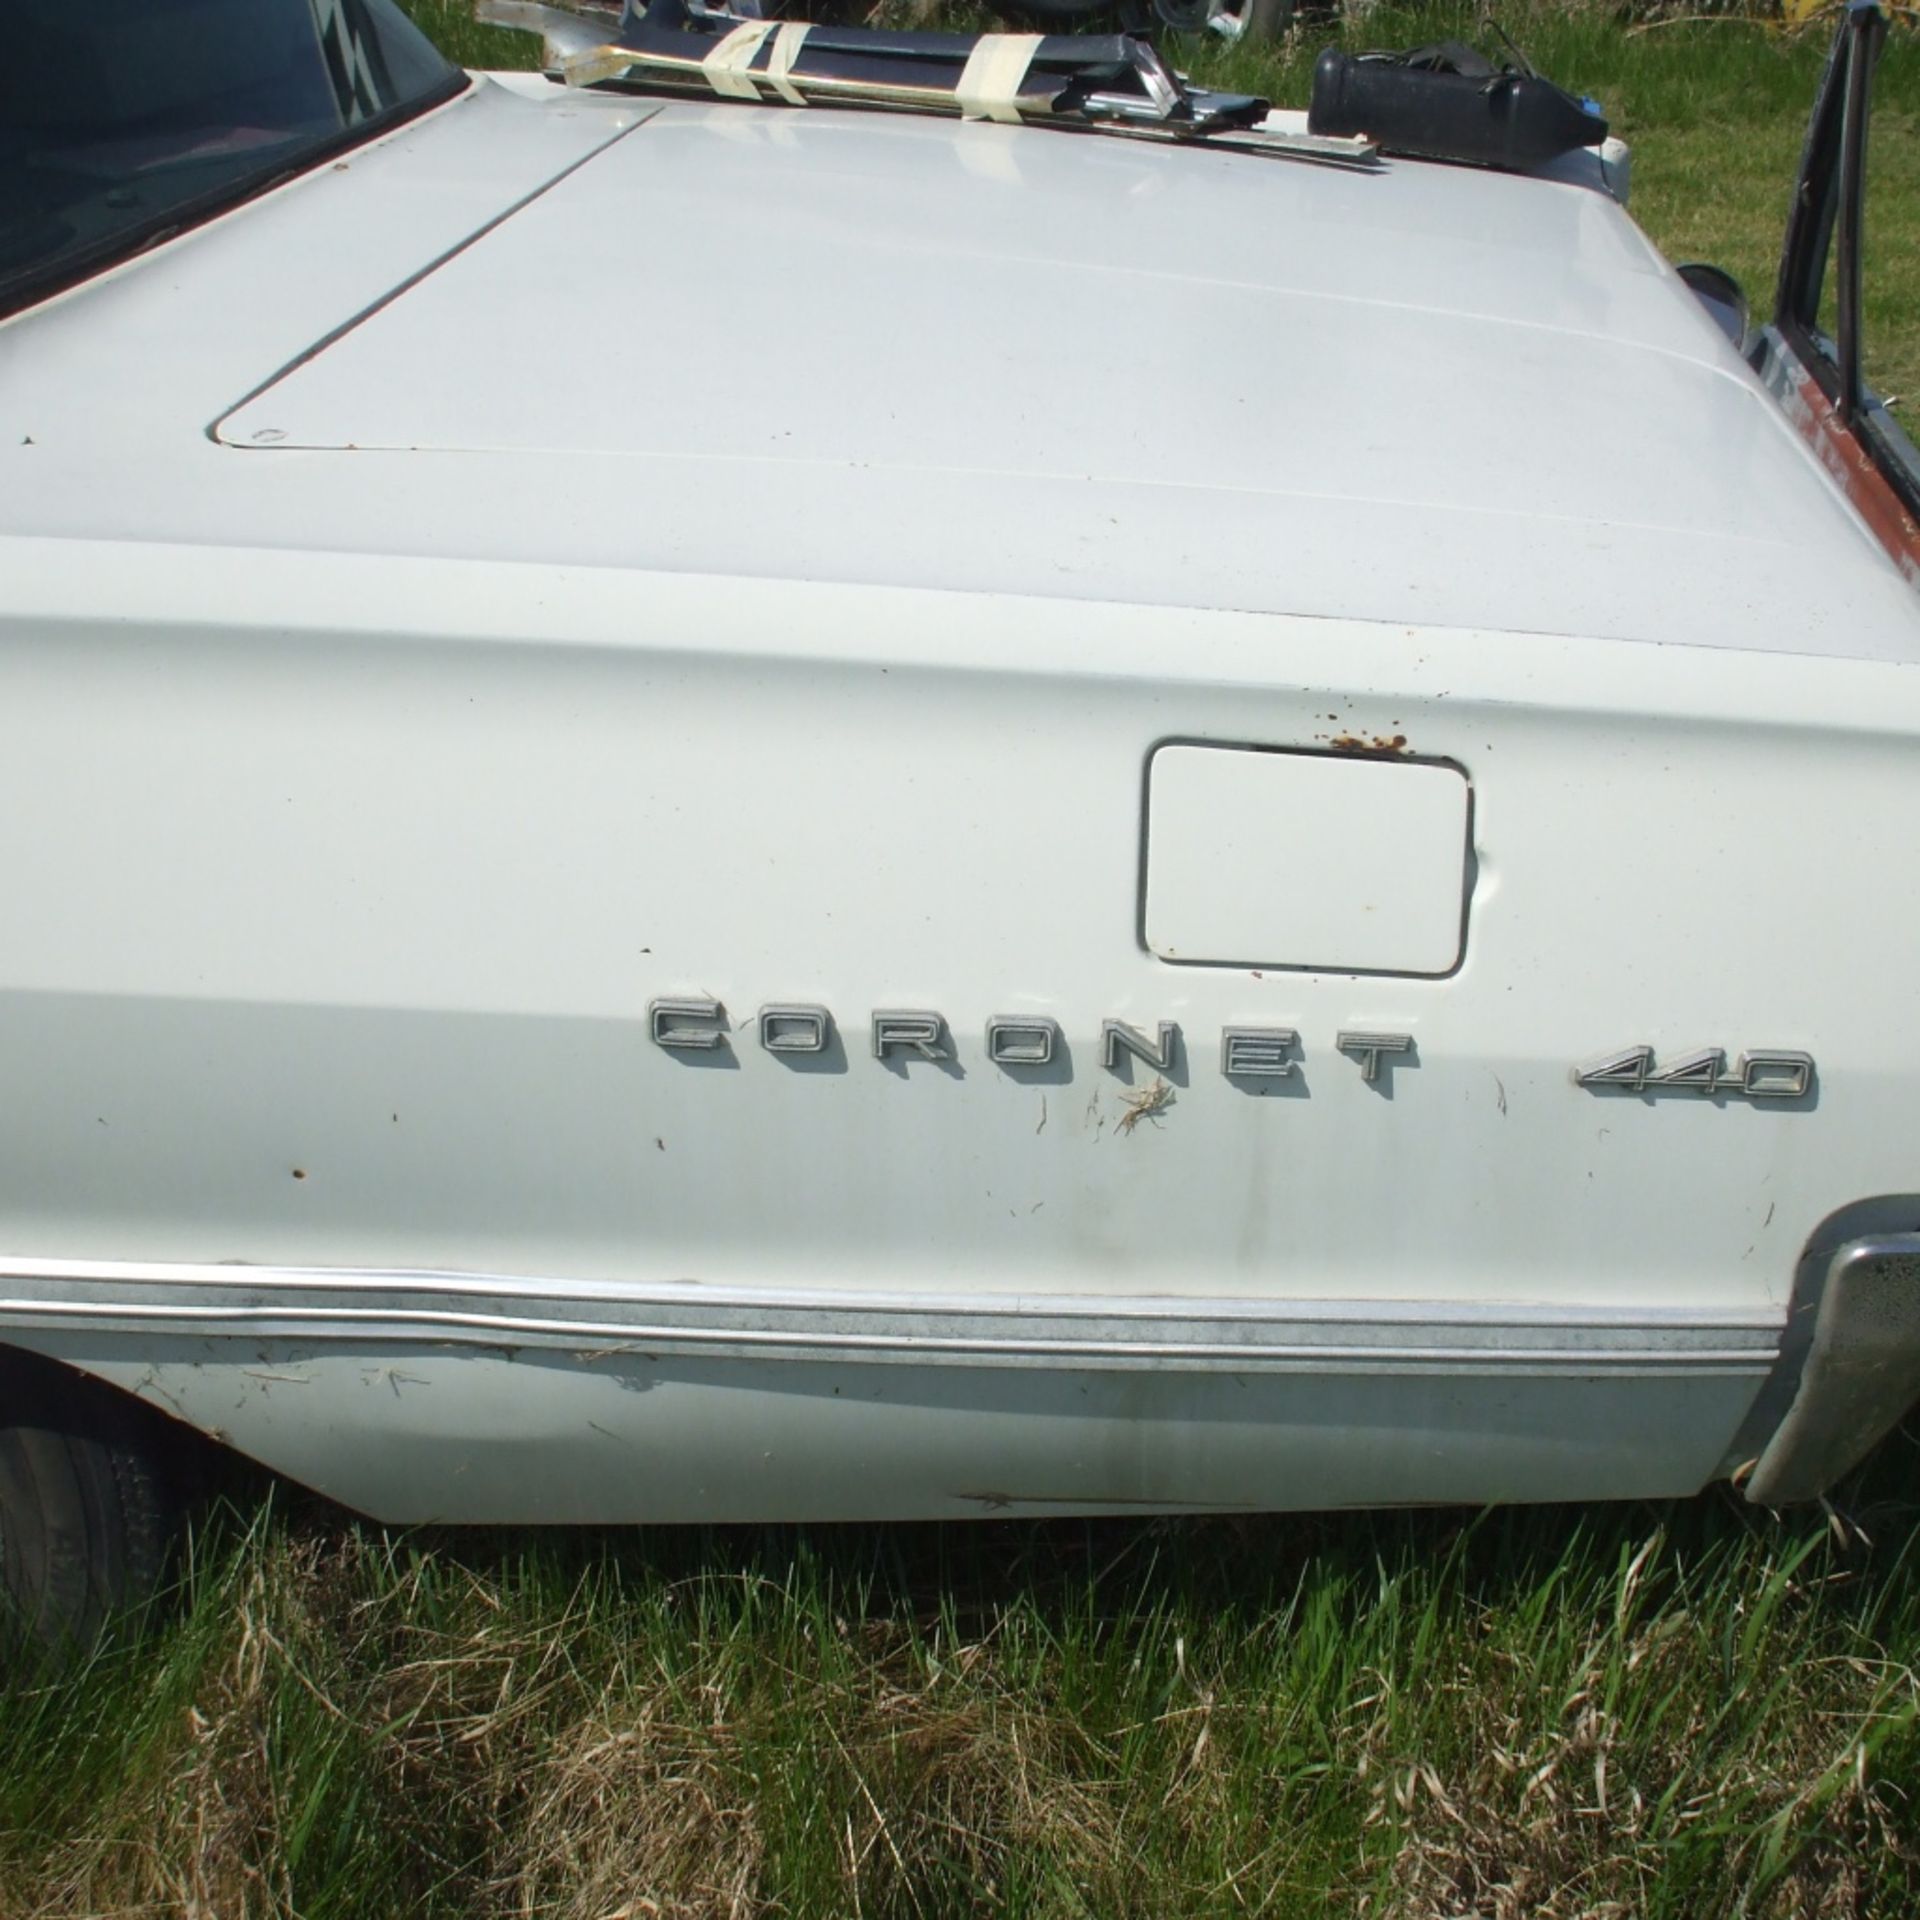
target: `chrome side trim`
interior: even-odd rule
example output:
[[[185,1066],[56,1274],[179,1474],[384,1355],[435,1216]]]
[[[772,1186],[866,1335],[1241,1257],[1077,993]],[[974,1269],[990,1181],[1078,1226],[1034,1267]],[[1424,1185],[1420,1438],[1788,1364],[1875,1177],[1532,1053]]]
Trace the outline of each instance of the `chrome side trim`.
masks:
[[[1060,1368],[1467,1372],[1636,1375],[1670,1372],[1764,1376],[1776,1359],[1782,1330],[1778,1320],[1691,1311],[1627,1312],[1592,1306],[1498,1309],[1481,1303],[950,1295],[815,1289],[721,1288],[688,1281],[640,1284],[471,1273],[207,1264],[46,1261],[0,1258],[0,1337],[8,1328],[360,1343],[402,1340],[502,1347],[550,1346],[592,1357],[690,1355]]]
[[[1816,1498],[1859,1461],[1920,1401],[1920,1233],[1893,1233],[1858,1238],[1839,1246],[1831,1255],[1794,1397],[1743,1486],[1749,1501],[1776,1507]]]

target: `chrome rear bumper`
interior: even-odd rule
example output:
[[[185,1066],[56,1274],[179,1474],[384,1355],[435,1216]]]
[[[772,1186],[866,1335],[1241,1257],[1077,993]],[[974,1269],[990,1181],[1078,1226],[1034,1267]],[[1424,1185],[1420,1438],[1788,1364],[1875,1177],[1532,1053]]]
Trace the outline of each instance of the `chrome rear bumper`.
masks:
[[[1815,1498],[1866,1455],[1920,1398],[1920,1233],[1874,1235],[1848,1241],[1832,1252],[1814,1312],[1811,1334],[1793,1398],[1743,1485],[1748,1500],[1773,1507]]]

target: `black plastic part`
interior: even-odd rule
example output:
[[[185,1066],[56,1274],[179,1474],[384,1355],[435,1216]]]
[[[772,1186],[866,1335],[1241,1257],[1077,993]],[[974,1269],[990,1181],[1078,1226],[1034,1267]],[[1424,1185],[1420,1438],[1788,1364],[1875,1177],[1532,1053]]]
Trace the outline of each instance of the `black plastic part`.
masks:
[[[1872,78],[1888,37],[1888,20],[1873,0],[1850,0],[1837,28],[1809,126],[1784,243],[1776,291],[1774,325],[1794,359],[1817,384],[1841,420],[1863,444],[1876,470],[1907,514],[1920,522],[1920,463],[1884,408],[1873,403],[1860,366],[1861,284],[1867,126]],[[1827,339],[1818,324],[1827,273],[1834,274],[1836,339]]]
[[[1569,151],[1599,145],[1608,135],[1607,121],[1564,90],[1535,75],[1508,70],[1461,72],[1441,65],[1411,64],[1408,56],[1349,55],[1329,48],[1315,64],[1308,124],[1314,134],[1370,137],[1384,153],[1465,163],[1518,172],[1530,171]]]
[[[1751,336],[1751,312],[1749,299],[1739,281],[1724,269],[1708,263],[1687,262],[1676,265],[1678,275],[1737,350],[1746,353]]]
[[[1832,401],[1842,423],[1858,432],[1867,412],[1860,361],[1861,250],[1867,127],[1873,74],[1886,39],[1887,21],[1877,6],[1853,0],[1834,38],[1812,116],[1784,248],[1776,298],[1775,322]],[[1834,279],[1835,335],[1830,358],[1818,327],[1822,289],[1828,274]]]

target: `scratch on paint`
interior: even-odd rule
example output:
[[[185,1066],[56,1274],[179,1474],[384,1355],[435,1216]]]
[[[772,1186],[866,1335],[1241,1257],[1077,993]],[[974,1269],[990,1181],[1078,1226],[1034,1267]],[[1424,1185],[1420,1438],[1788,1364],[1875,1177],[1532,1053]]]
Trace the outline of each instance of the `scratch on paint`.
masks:
[[[1040,1100],[1038,1121],[1035,1130],[1036,1135],[1045,1130],[1048,1118],[1047,1097],[1042,1093]]]

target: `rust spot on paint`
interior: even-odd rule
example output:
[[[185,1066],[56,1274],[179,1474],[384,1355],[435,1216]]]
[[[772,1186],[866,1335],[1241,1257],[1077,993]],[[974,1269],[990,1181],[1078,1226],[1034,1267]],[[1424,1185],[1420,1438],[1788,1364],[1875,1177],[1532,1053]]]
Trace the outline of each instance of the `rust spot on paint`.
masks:
[[[1876,465],[1866,445],[1849,427],[1810,373],[1794,358],[1785,369],[1793,387],[1783,406],[1788,418],[1896,564],[1912,584],[1920,585],[1920,527]]]
[[[1406,754],[1411,751],[1407,737],[1404,733],[1368,735],[1345,733],[1333,738],[1330,743],[1333,751],[1375,757],[1392,757]]]

